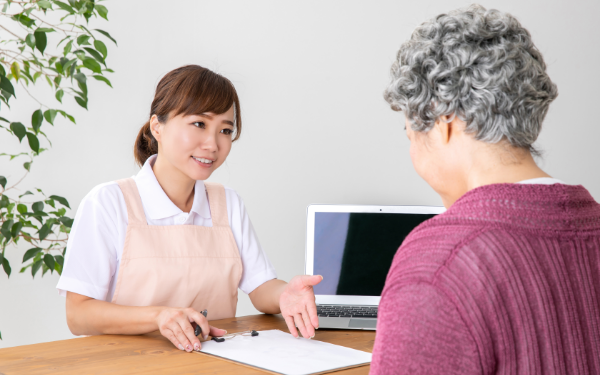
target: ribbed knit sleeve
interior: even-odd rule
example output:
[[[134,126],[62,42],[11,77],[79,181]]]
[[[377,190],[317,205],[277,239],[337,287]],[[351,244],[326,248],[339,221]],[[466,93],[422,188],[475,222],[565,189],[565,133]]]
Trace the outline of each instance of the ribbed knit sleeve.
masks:
[[[435,287],[427,283],[404,285],[389,285],[380,305],[376,339],[371,367],[371,374],[379,375],[388,374],[482,374],[476,345],[455,306]]]
[[[468,192],[444,213],[426,221],[410,233],[396,254],[387,277],[380,304],[372,367],[372,374],[482,374],[489,375],[540,374],[600,374],[600,206],[582,186],[498,184],[483,186]]]

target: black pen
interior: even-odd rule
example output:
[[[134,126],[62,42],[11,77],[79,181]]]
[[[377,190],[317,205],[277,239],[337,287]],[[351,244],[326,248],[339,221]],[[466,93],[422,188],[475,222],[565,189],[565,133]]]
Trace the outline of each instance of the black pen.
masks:
[[[197,322],[194,331],[195,336],[197,336],[201,334],[202,332],[202,330],[199,324]],[[203,315],[205,316],[203,317],[207,317],[207,311],[206,309],[200,313]]]

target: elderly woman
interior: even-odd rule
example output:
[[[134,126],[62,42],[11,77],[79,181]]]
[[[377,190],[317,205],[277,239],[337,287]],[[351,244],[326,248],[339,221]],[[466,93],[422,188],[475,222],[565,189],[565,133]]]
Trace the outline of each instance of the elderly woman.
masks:
[[[557,97],[557,89],[546,73],[546,66],[528,31],[511,15],[477,6],[440,15],[419,26],[408,41],[402,45],[392,68],[392,81],[384,96],[393,109],[404,111],[407,135],[411,142],[410,153],[415,169],[439,194],[448,210],[418,227],[407,237],[395,257],[382,296],[371,374],[427,373],[433,374],[600,374],[600,206],[582,186],[568,185],[550,176],[538,167],[532,157],[536,152],[532,145],[537,139],[550,103]]]

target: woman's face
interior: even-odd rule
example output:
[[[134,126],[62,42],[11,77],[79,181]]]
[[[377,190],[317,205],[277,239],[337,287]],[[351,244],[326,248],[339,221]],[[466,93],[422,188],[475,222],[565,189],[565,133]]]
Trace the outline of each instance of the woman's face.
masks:
[[[228,111],[222,114],[206,113],[199,115],[180,115],[171,117],[163,124],[159,123],[154,115],[151,120],[152,131],[159,145],[159,158],[164,158],[174,167],[193,180],[206,180],[226,159],[231,149],[234,126],[234,111],[232,106]]]

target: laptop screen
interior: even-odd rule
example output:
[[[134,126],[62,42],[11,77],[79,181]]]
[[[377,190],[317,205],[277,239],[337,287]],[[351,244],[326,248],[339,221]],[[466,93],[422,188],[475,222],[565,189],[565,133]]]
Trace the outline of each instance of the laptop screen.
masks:
[[[337,212],[315,212],[314,242],[314,274],[323,276],[323,281],[314,287],[315,294],[330,295],[380,296],[394,255],[408,234],[417,226],[424,221],[435,216],[435,214],[395,213],[359,213]]]

